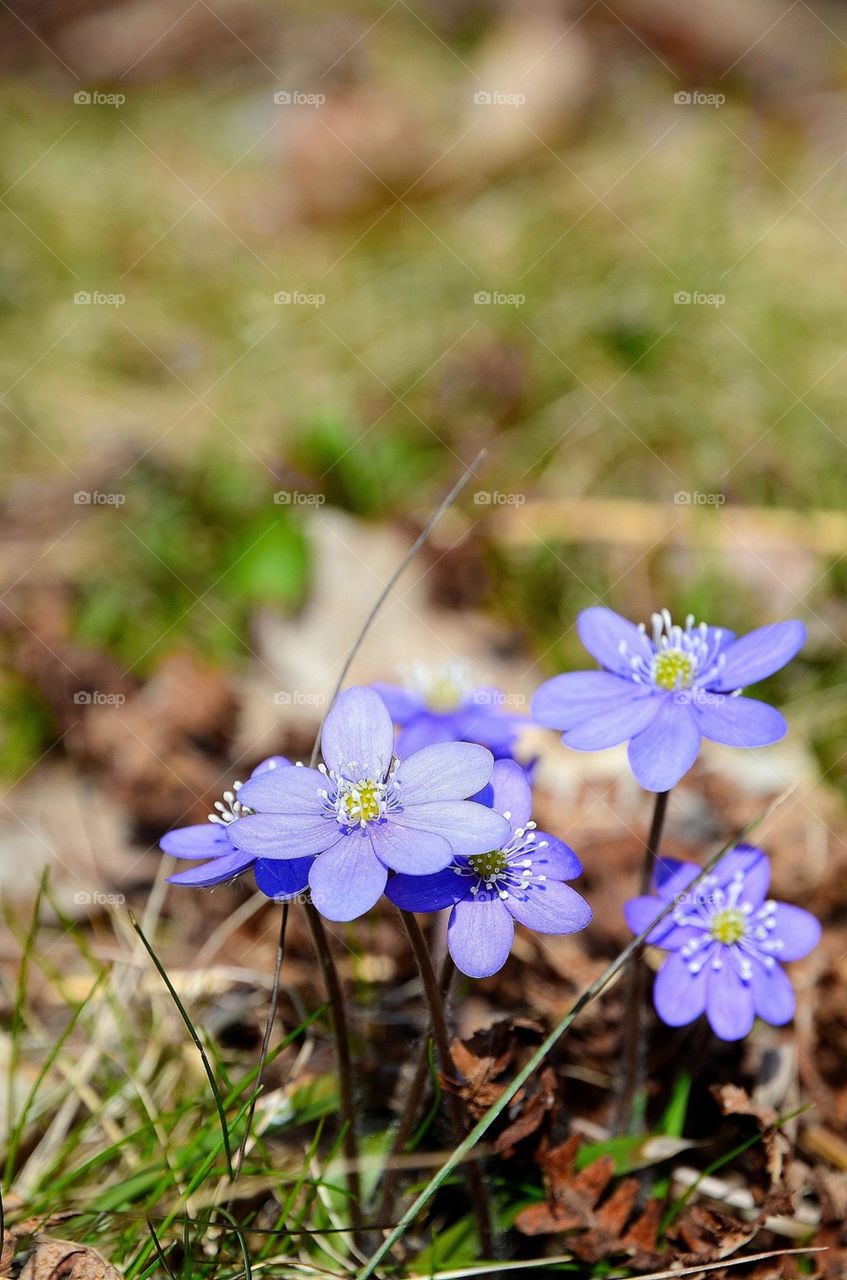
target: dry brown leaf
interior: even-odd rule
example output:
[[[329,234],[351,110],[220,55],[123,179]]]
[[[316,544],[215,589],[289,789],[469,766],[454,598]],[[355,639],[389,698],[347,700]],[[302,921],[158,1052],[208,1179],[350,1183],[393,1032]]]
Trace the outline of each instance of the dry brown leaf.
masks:
[[[20,1273],[19,1280],[121,1280],[121,1274],[96,1251],[86,1246],[67,1241],[57,1240],[41,1235],[36,1238],[34,1245]]]

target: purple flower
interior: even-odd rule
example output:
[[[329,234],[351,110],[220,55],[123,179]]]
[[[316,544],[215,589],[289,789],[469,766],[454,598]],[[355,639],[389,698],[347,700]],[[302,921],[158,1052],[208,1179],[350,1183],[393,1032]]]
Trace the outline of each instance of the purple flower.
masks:
[[[396,725],[402,727],[396,744],[401,757],[437,742],[468,741],[486,745],[496,758],[511,757],[514,745],[522,728],[531,723],[529,718],[506,712],[507,697],[495,688],[476,688],[470,683],[466,669],[460,663],[451,663],[435,672],[416,662],[412,667],[407,685],[401,686],[377,683],[372,686],[382,697]]]
[[[253,867],[258,888],[268,896],[281,900],[295,895],[306,887],[312,858],[292,859],[282,864],[250,854],[237,848],[231,839],[234,824],[252,811],[241,800],[242,783],[235,782],[231,790],[224,792],[222,801],[215,802],[215,812],[209,815],[209,822],[170,831],[161,839],[160,846],[165,853],[180,859],[203,860],[201,865],[168,877],[169,882],[197,887],[209,887],[231,880]],[[290,761],[280,756],[273,756],[261,763],[250,776],[256,778],[274,770],[291,767]]]
[[[228,835],[241,854],[279,862],[311,860],[307,878],[314,904],[329,920],[350,921],[372,908],[384,890],[389,869],[417,876],[441,870],[451,862],[454,852],[469,855],[497,846],[507,834],[508,822],[484,806],[466,799],[487,785],[493,766],[492,754],[482,746],[455,742],[427,747],[400,761],[394,755],[393,728],[390,713],[376,691],[356,686],[340,694],[326,718],[322,734],[323,763],[318,770],[301,766],[268,772],[245,783],[238,798],[253,811],[236,822]]]
[[[485,977],[497,972],[509,957],[516,921],[539,933],[564,934],[578,931],[588,924],[593,913],[583,897],[563,882],[581,874],[582,867],[575,853],[564,843],[545,832],[537,831],[531,819],[531,790],[524,771],[514,761],[496,761],[491,778],[492,805],[508,822],[508,837],[485,853],[455,854],[449,866],[430,876],[397,875],[390,880],[385,893],[401,910],[433,911],[452,906],[448,926],[448,948],[459,970],[472,977]]]
[[[765,853],[751,846],[739,845],[722,859],[690,894],[685,890],[701,869],[694,864],[663,859],[655,877],[656,896],[637,897],[626,904],[625,917],[634,934],[641,934],[669,902],[676,901],[675,910],[648,935],[648,942],[671,952],[655,980],[654,1003],[661,1020],[674,1027],[688,1024],[705,1011],[713,1031],[722,1039],[734,1042],[750,1032],[755,1015],[774,1025],[783,1025],[792,1018],[795,1004],[792,987],[779,963],[801,958],[811,951],[820,939],[821,927],[813,915],[795,906],[766,899],[771,870]]]
[[[532,714],[540,724],[563,731],[563,743],[578,750],[596,750],[629,741],[629,761],[639,785],[654,793],[669,790],[694,764],[702,737],[731,746],[755,747],[773,744],[784,736],[788,728],[782,715],[767,703],[741,696],[741,690],[779,670],[795,656],[805,641],[805,628],[801,621],[785,621],[762,627],[736,641],[734,633],[688,619],[684,628],[673,624],[668,611],[653,615],[652,636],[606,607],[592,607],[579,614],[577,626],[583,644],[604,670],[561,674],[542,684],[532,700]]]

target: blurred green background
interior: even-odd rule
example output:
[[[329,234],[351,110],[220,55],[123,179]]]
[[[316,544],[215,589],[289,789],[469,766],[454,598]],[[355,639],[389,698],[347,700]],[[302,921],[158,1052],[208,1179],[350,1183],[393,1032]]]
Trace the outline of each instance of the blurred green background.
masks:
[[[642,614],[664,603],[739,628],[801,615],[811,627],[806,654],[772,683],[830,775],[843,780],[845,571],[844,540],[847,233],[843,221],[847,143],[847,15],[841,5],[680,6],[653,0],[589,4],[363,3],[285,6],[251,0],[189,5],[39,1],[1,12],[0,291],[3,603],[0,770],[15,779],[59,741],[67,721],[46,671],[102,661],[115,679],[147,680],[169,654],[187,650],[227,673],[249,664],[250,620],[262,605],[293,616],[309,594],[311,566],[307,519],[318,496],[366,521],[398,523],[412,535],[467,461],[487,447],[486,467],[460,503],[473,558],[454,603],[488,609],[547,672],[583,661],[566,621],[596,598]],[[502,504],[473,502],[476,489],[508,496]],[[618,499],[629,533],[619,540]],[[746,508],[743,538],[731,519]]]

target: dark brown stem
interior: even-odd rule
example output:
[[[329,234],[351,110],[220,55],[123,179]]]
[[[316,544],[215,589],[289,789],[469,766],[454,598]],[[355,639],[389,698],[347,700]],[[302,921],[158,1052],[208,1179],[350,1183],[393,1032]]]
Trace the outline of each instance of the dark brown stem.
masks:
[[[647,1023],[646,1019],[647,977],[642,945],[633,955],[628,973],[623,1031],[623,1077],[617,1104],[614,1128],[616,1132],[633,1132],[637,1125],[635,1105],[636,1096],[644,1081],[647,1055]],[[639,891],[642,896],[650,893],[655,863],[659,853],[670,791],[656,793],[652,819],[644,851]]]
[[[394,1215],[394,1204],[399,1172],[399,1160],[412,1134],[423,1100],[430,1068],[429,1048],[433,1029],[429,1026],[421,1044],[414,1075],[407,1091],[402,1111],[389,1152],[383,1177],[382,1192],[376,1218],[379,1223],[390,1224]],[[446,1000],[455,971],[452,959],[448,953],[445,957],[439,977],[439,989],[442,1001]]]
[[[418,967],[428,1008],[441,1076],[450,1077],[453,1071],[444,1001],[432,962],[431,956],[416,916],[409,912],[400,911],[400,916]],[[478,1162],[471,1160],[463,1167],[476,1217],[480,1257],[493,1258],[493,1235],[487,1197]],[[461,1099],[447,1088],[446,1097],[457,1144],[463,1140],[468,1130],[464,1108]]]
[[[328,937],[319,914],[313,904],[307,903],[304,907],[330,1008],[339,1092],[340,1111],[344,1126],[343,1147],[347,1167],[346,1179],[351,1201],[351,1219],[354,1230],[354,1242],[362,1248],[362,1224],[357,1132],[352,1082],[353,1078],[349,1034],[343,996],[336,966],[331,951]]]

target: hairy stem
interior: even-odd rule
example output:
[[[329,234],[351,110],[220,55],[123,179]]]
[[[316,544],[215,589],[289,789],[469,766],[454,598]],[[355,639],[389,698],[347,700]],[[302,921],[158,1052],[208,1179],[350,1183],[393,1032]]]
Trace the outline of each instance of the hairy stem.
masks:
[[[616,1132],[634,1132],[640,1122],[635,1105],[638,1092],[644,1082],[647,1053],[647,978],[642,945],[634,954],[628,977],[623,1032],[623,1076],[617,1104],[614,1128]],[[652,819],[644,851],[639,891],[642,896],[650,893],[655,862],[659,853],[670,791],[656,793]]]
[[[400,916],[418,967],[427,1003],[440,1071],[444,1077],[452,1074],[452,1063],[443,995],[433,967],[431,956],[416,916],[409,912],[400,911]],[[479,1164],[471,1160],[465,1167],[465,1175],[476,1218],[480,1256],[489,1258],[493,1256],[493,1236],[488,1202]],[[446,1090],[448,1106],[457,1144],[461,1142],[467,1135],[466,1115],[462,1103],[456,1093]]]

